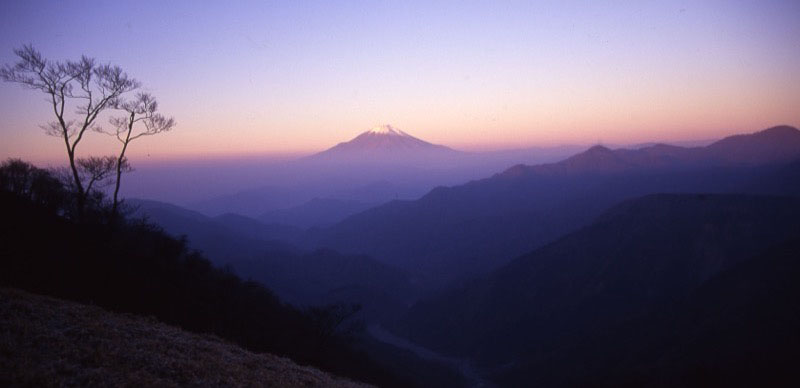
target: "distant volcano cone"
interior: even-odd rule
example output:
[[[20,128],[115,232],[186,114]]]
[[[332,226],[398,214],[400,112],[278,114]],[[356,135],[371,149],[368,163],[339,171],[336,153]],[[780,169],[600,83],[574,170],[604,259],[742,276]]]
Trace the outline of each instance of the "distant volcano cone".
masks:
[[[415,137],[391,125],[388,124],[374,127],[360,134],[351,140],[337,145],[327,150],[311,156],[310,160],[319,160],[328,162],[377,163],[383,162],[398,164],[427,161],[450,157],[461,154],[459,152],[444,146],[430,143]]]

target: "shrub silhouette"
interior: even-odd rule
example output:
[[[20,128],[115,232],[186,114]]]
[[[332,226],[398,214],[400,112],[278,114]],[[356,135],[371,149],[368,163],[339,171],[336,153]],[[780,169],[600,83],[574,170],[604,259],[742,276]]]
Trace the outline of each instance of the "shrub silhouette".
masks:
[[[68,202],[67,193],[57,178],[48,171],[34,166],[19,159],[9,159],[0,165],[0,190],[22,198],[53,213],[63,209]]]

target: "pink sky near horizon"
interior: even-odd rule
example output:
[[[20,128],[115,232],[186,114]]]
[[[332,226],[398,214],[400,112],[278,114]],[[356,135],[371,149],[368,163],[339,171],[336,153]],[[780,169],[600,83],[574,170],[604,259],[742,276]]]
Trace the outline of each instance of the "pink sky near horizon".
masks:
[[[0,5],[0,63],[12,63],[12,49],[30,42],[51,59],[70,59],[85,54],[120,65],[157,97],[164,113],[175,117],[178,125],[173,132],[135,142],[129,154],[133,162],[209,157],[262,157],[280,160],[320,151],[378,125],[390,124],[424,140],[468,151],[574,144],[627,144],[714,139],[782,124],[799,126],[800,118],[800,3],[791,1],[728,1],[627,3],[614,1],[600,4],[596,2],[416,3],[393,4],[248,2],[199,8],[190,2],[85,3],[33,2]],[[65,155],[62,141],[45,136],[37,126],[51,119],[42,94],[0,82],[0,158],[19,157],[38,162],[58,163]],[[113,153],[117,145],[110,139],[92,133],[78,151],[88,154]],[[145,13],[148,17],[117,18]]]

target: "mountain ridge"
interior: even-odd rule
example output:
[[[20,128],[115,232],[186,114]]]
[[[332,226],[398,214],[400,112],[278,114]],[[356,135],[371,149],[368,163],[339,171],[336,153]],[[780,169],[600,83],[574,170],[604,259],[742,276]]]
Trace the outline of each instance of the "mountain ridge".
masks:
[[[681,147],[661,143],[636,149],[613,149],[600,145],[596,145],[581,153],[572,156],[560,162],[538,165],[516,165],[499,174],[503,176],[518,176],[524,174],[571,174],[594,173],[612,173],[647,168],[689,168],[701,163],[711,166],[742,166],[786,162],[800,155],[800,130],[791,126],[781,125],[748,134],[735,135],[724,138],[704,147]]]

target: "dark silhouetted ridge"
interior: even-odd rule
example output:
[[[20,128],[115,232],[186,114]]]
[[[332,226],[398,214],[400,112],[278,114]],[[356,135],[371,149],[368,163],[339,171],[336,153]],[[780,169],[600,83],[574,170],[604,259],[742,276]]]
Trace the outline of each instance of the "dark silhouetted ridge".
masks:
[[[417,304],[403,322],[401,332],[417,343],[451,354],[472,357],[490,366],[501,366],[513,361],[515,377],[509,385],[554,385],[550,378],[565,380],[588,370],[601,374],[593,365],[604,362],[605,353],[614,353],[618,346],[629,346],[626,330],[615,332],[615,328],[672,304],[691,299],[702,287],[725,272],[800,235],[800,198],[735,195],[688,195],[660,194],[629,201],[610,209],[593,224],[519,258],[487,276]],[[653,331],[639,333],[642,347],[631,346],[642,352],[625,355],[635,360],[645,354],[657,363],[661,352],[647,344],[664,336],[678,337],[685,344],[703,340],[694,336],[690,319],[679,333],[673,333],[674,326],[650,322]],[[605,347],[582,348],[593,357],[583,364],[560,363],[560,356],[586,341],[600,341]],[[733,352],[737,343],[750,345],[753,355],[768,352],[770,348],[748,338],[733,336],[725,346]],[[693,309],[700,311],[725,303],[737,304],[722,293],[717,293]],[[750,326],[737,329],[742,333],[762,327],[756,315],[751,316],[746,309],[741,312]],[[702,355],[676,347],[671,349],[677,360],[687,356],[703,361]],[[738,325],[735,321],[719,320],[704,329],[709,332]],[[786,303],[791,297],[775,296],[782,304],[769,308],[775,312],[795,306]],[[775,333],[773,337],[798,342],[796,332]],[[740,281],[761,281],[742,272]],[[731,297],[747,296],[749,292],[743,290]],[[624,373],[626,363],[613,366]],[[719,314],[736,320],[737,314]]]
[[[750,165],[756,164],[789,162],[797,159],[800,152],[800,130],[789,126],[777,126],[752,134],[732,136],[721,140],[706,147],[711,156],[721,163],[740,164]]]
[[[749,134],[731,136],[704,147],[694,147],[690,148],[661,144],[635,149],[620,149],[612,150],[601,145],[594,146],[583,152],[556,163],[532,166],[516,166],[504,172],[504,176],[520,176],[526,173],[533,174],[557,174],[610,173],[648,169],[680,169],[715,166],[749,166],[789,162],[800,158],[800,130],[789,126],[777,126],[765,130]]]

